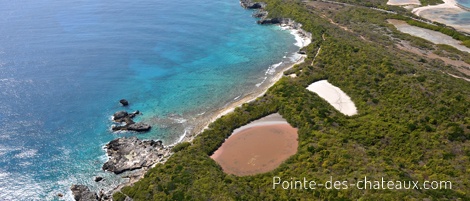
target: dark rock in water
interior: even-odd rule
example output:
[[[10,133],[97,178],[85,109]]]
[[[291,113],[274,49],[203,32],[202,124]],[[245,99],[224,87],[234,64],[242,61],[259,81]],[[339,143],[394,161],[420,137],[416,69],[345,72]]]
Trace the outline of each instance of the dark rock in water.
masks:
[[[140,123],[131,124],[127,126],[127,130],[142,132],[145,131],[149,131],[151,128],[151,126],[147,124],[139,122]]]
[[[125,99],[121,99],[119,102],[124,106],[128,106],[129,104],[129,102]]]
[[[99,182],[103,180],[103,177],[98,176],[97,175],[94,179],[95,182]]]
[[[113,119],[115,121],[119,121],[129,116],[129,114],[125,111],[119,111],[115,113],[114,112]]]
[[[113,126],[112,129],[113,131],[126,130],[142,132],[147,131],[151,129],[151,126],[147,124],[143,123],[135,123],[132,119],[137,115],[141,113],[138,110],[130,114],[125,111],[121,111],[117,112],[113,115],[113,121],[121,123],[125,123],[125,125],[123,125]]]
[[[257,18],[265,18],[268,14],[268,12],[266,11],[259,10],[251,15],[254,17]]]
[[[124,130],[133,131],[142,132],[149,131],[151,128],[151,126],[147,124],[139,122],[140,123],[130,123],[123,126],[116,126],[112,127],[112,130],[115,131]]]
[[[105,146],[107,154],[109,157],[108,161],[103,165],[102,169],[108,171],[114,172],[115,174],[119,174],[123,172],[138,169],[145,167],[149,167],[158,162],[162,159],[162,156],[169,153],[169,149],[164,147],[160,141],[149,140],[147,141],[142,141],[135,137],[128,138],[119,138],[111,141]]]
[[[58,197],[62,197],[65,196],[61,193],[58,193],[57,195]]]
[[[149,131],[151,128],[151,126],[147,124],[143,123],[136,123],[132,120],[136,115],[141,114],[139,110],[136,111],[130,114],[125,111],[120,111],[116,112],[113,116],[113,121],[121,123],[125,123],[125,125],[112,126],[112,131],[127,130],[141,132]]]
[[[140,112],[139,110],[134,111],[136,112],[131,113],[127,116],[129,116],[129,118],[133,118],[137,115],[141,113]]]
[[[84,185],[72,185],[70,189],[72,192],[75,201],[98,201],[99,199],[96,193],[90,191],[88,187]]]

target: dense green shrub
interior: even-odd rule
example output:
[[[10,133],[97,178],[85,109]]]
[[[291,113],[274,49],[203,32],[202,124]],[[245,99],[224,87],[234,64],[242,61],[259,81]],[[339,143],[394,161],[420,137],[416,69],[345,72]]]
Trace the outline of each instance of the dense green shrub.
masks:
[[[420,2],[422,6],[433,5],[443,4],[444,2],[441,0],[420,0]]]
[[[189,142],[183,142],[179,143],[172,148],[171,151],[176,153],[177,152],[178,152],[190,146],[192,144]]]

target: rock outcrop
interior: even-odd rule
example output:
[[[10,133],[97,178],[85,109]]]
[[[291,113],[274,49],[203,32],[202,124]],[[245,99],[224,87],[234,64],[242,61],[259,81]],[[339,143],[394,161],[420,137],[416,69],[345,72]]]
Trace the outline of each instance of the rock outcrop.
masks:
[[[283,18],[266,18],[264,19],[258,20],[257,23],[260,24],[264,24],[262,25],[269,24],[282,24],[283,20],[284,22]]]
[[[290,27],[290,28],[298,30],[301,35],[302,36],[311,38],[311,34],[301,29],[302,25],[289,18],[267,18],[268,14],[269,13],[263,9],[266,7],[266,3],[254,2],[251,0],[241,0],[240,2],[241,6],[245,8],[246,9],[257,9],[257,10],[252,16],[256,18],[260,18],[257,22],[258,24],[267,25],[273,24],[277,24]]]
[[[125,111],[119,111],[115,113],[114,112],[113,119],[113,120],[117,122],[121,122],[125,121],[126,118],[131,118],[127,112]]]
[[[116,112],[113,116],[113,120],[116,122],[120,123],[124,123],[124,125],[119,125],[111,127],[113,131],[124,130],[134,131],[141,132],[149,131],[151,128],[151,126],[147,124],[143,123],[135,123],[132,119],[137,115],[141,113],[138,110],[130,114],[125,111],[120,111]]]
[[[103,180],[103,177],[98,176],[97,175],[94,179],[95,182],[99,182]]]
[[[252,14],[253,17],[258,18],[263,18],[267,17],[268,13],[267,11],[261,10],[257,10],[256,12]]]
[[[84,185],[72,185],[70,189],[71,190],[75,201],[98,201],[99,199],[99,198],[96,193],[90,191],[88,187]]]
[[[266,7],[266,3],[262,2],[253,2],[250,0],[241,0],[240,2],[241,6],[247,9],[264,9]]]
[[[147,124],[139,122],[140,123],[136,123],[128,125],[126,129],[129,130],[133,131],[142,132],[147,131],[151,129],[151,126]]]
[[[108,171],[114,172],[115,174],[119,174],[128,171],[138,169],[145,167],[149,167],[163,159],[163,156],[169,154],[169,149],[164,147],[161,141],[156,141],[152,140],[144,141],[140,140],[135,137],[131,137],[129,138],[120,138],[110,141],[105,147],[107,150],[107,155],[109,156],[109,160],[103,165],[102,169]]]
[[[119,101],[122,105],[123,106],[128,106],[129,104],[129,103],[126,99],[122,99]]]

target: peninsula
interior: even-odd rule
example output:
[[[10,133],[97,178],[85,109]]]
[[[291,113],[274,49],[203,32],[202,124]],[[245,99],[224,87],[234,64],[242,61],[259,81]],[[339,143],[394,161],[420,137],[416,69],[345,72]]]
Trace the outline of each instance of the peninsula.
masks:
[[[298,52],[305,55],[302,61],[287,69],[270,88],[222,111],[201,133],[185,140],[172,149],[173,154],[163,163],[158,163],[148,170],[143,178],[132,184],[116,190],[112,196],[114,200],[328,200],[427,200],[468,200],[470,189],[470,113],[470,53],[445,44],[439,44],[402,32],[389,21],[401,20],[411,25],[434,30],[453,37],[463,46],[467,47],[467,35],[452,28],[423,19],[401,6],[387,5],[387,0],[357,1],[350,0],[328,1],[264,0],[260,2],[244,0],[240,3],[246,9],[257,9],[254,17],[260,17],[258,24],[285,24],[302,29],[301,33],[309,36],[310,43]],[[226,167],[217,159],[222,156],[219,150],[229,150],[232,155],[238,152],[231,149],[243,146],[233,144],[231,138],[239,143],[243,140],[234,138],[247,130],[242,127],[272,114],[280,114],[286,123],[297,130],[296,151],[285,154],[287,158],[268,168],[245,172],[253,161],[237,165],[233,160],[245,161],[243,157],[225,157]],[[306,177],[310,181],[327,182],[333,179],[355,184],[366,178],[374,180],[406,181],[451,183],[452,187],[441,185],[429,190],[415,189],[398,190],[384,189],[369,189],[350,187],[343,189],[313,188],[300,190],[289,188],[273,188],[273,177],[295,181]],[[268,146],[271,141],[254,138],[260,146]],[[251,147],[242,151],[260,150]]]

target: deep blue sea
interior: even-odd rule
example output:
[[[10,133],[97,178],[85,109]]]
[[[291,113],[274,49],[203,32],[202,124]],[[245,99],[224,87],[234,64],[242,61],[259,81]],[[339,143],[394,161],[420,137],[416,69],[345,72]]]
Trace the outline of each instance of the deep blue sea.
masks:
[[[188,120],[211,110],[222,107],[229,102],[248,93],[264,80],[266,70],[271,66],[280,62],[298,49],[293,36],[276,26],[259,26],[251,15],[252,11],[242,9],[237,0],[181,0],[177,1],[149,0],[124,1],[120,0],[0,0],[0,200],[56,200],[58,192],[64,194],[66,199],[72,199],[68,188],[73,184],[87,184],[94,190],[115,185],[120,182],[119,178],[101,170],[101,166],[107,159],[102,148],[108,141],[123,136],[137,135],[142,138],[162,139],[166,145],[177,141],[189,125]],[[154,126],[151,132],[145,134],[127,133],[112,133],[110,117],[114,112],[125,109],[129,111],[139,110],[144,114],[136,120],[150,123]],[[131,102],[128,108],[121,107],[118,102],[123,97]],[[93,176],[105,176],[105,181],[98,184],[93,181]]]

